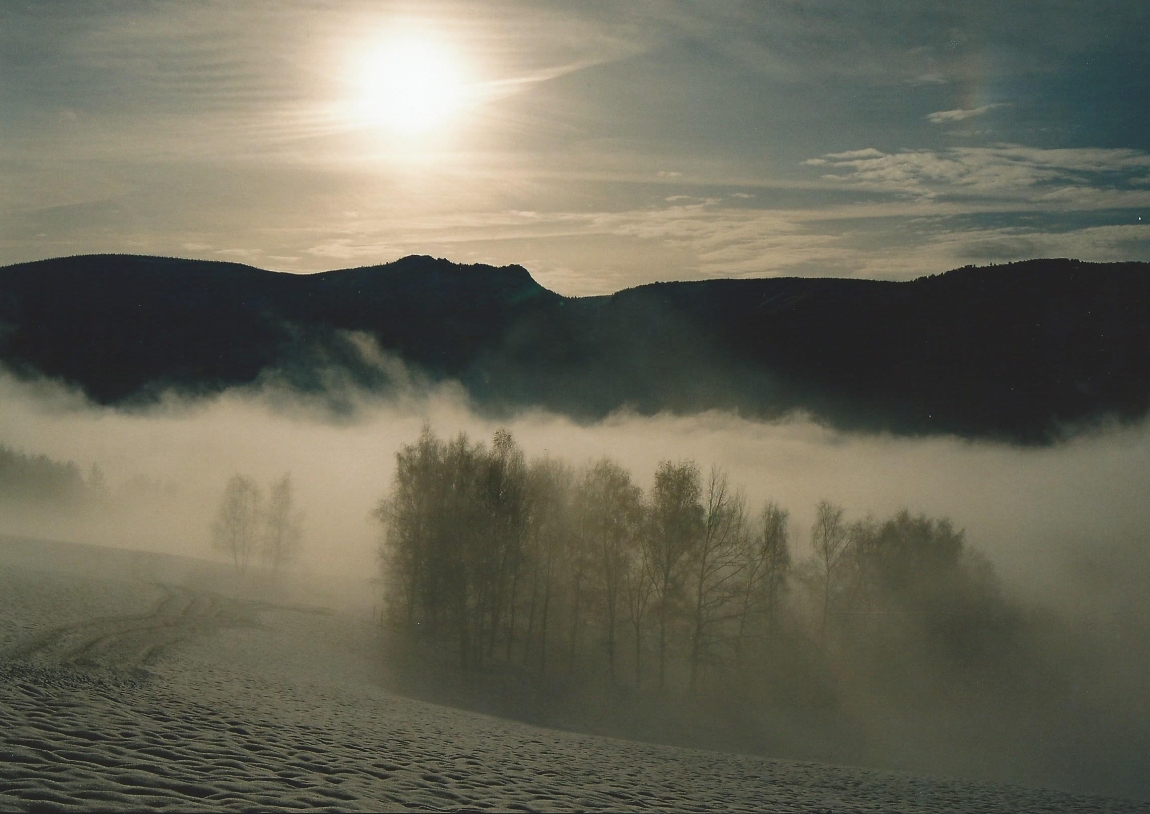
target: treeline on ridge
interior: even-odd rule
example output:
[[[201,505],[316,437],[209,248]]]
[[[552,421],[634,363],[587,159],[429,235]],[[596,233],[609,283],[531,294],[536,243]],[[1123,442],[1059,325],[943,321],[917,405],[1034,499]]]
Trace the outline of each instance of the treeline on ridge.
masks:
[[[787,510],[772,501],[754,509],[719,467],[703,472],[694,461],[661,461],[646,494],[625,468],[607,457],[578,469],[550,456],[529,461],[508,431],[497,431],[490,445],[471,441],[464,433],[445,441],[426,426],[417,441],[399,449],[391,489],[374,511],[384,530],[380,552],[392,624],[412,637],[450,647],[464,670],[504,664],[542,674],[566,674],[609,686],[676,693],[734,686],[747,676],[806,684],[805,692],[834,680],[833,674],[887,669],[889,655],[929,660],[942,670],[989,667],[1016,624],[1015,614],[1000,593],[991,565],[968,546],[950,521],[901,512],[887,519],[847,522],[843,509],[825,500],[817,505],[809,556],[796,560],[792,550],[795,536]]]

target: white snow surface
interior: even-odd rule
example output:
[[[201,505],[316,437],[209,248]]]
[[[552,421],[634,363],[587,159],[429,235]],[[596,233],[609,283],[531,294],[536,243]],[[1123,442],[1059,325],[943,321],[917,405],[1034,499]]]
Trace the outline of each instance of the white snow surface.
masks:
[[[204,569],[180,566],[176,559],[84,547],[54,546],[51,563],[35,557],[37,542],[0,539],[0,810],[451,810],[897,811],[914,812],[989,811],[1150,811],[1150,803],[1001,784],[973,782],[665,746],[552,730],[400,697],[380,682],[380,633],[367,614],[334,613],[304,602],[245,597],[206,579]]]

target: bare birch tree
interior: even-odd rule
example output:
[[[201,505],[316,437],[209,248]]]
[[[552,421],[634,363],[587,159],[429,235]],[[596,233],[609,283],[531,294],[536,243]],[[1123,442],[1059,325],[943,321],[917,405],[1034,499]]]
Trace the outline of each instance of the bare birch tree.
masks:
[[[712,466],[703,498],[704,506],[702,531],[690,556],[692,599],[691,615],[690,688],[696,690],[701,665],[714,657],[713,648],[719,627],[737,616],[732,607],[736,589],[735,582],[746,565],[740,558],[747,530],[745,498],[730,487],[728,475]]]
[[[257,553],[260,537],[262,505],[262,494],[256,482],[249,477],[237,474],[230,478],[224,489],[217,515],[211,529],[213,548],[225,554],[232,560],[237,572],[241,574],[245,573],[253,555]]]
[[[277,573],[283,568],[293,563],[297,557],[302,540],[302,529],[303,513],[295,506],[293,486],[290,473],[286,474],[272,484],[263,517],[263,535],[261,553],[261,559]]]
[[[568,466],[556,459],[546,458],[531,462],[527,480],[528,507],[526,539],[527,556],[530,563],[531,582],[524,659],[525,666],[530,664],[533,650],[537,652],[540,672],[546,672],[549,634],[555,615],[556,596],[562,583],[559,572],[564,552],[568,549],[573,532],[571,496],[575,476]]]
[[[578,502],[586,531],[592,571],[600,601],[600,614],[608,660],[608,674],[612,684],[615,680],[618,631],[623,584],[633,553],[638,544],[642,518],[642,494],[640,488],[632,483],[630,474],[615,462],[605,457],[587,470],[580,481]]]
[[[654,588],[653,575],[649,556],[649,548],[643,547],[632,552],[622,583],[623,600],[633,637],[634,649],[634,673],[636,690],[640,690],[642,685],[642,655],[647,614]]]
[[[775,634],[780,601],[791,566],[791,556],[788,545],[788,512],[771,501],[761,511],[755,534],[747,536],[742,556],[745,564],[739,582],[741,597],[738,630],[736,638],[736,658],[741,664],[745,645],[754,617],[764,617],[768,642]]]
[[[662,461],[657,468],[651,500],[650,522],[645,540],[654,583],[654,611],[658,627],[659,689],[665,689],[669,628],[680,608],[684,586],[688,558],[702,532],[703,512],[699,469],[693,461],[674,462]]]
[[[823,499],[816,507],[816,520],[811,533],[812,547],[814,551],[818,575],[823,595],[822,610],[821,635],[825,643],[832,591],[838,568],[848,541],[848,529],[844,521],[844,510]]]
[[[396,469],[389,494],[378,503],[371,516],[384,525],[384,535],[379,554],[388,590],[388,600],[395,612],[399,613],[410,631],[414,630],[417,610],[426,599],[429,560],[432,555],[436,525],[441,521],[443,444],[425,423],[417,443],[403,446],[396,454]]]
[[[497,638],[501,633],[505,636],[506,658],[510,660],[516,632],[516,617],[523,560],[527,513],[527,470],[523,453],[509,432],[501,429],[494,434],[491,449],[485,459],[483,496],[489,528],[485,536],[492,573],[490,579],[488,606],[489,627],[487,656],[493,655]]]

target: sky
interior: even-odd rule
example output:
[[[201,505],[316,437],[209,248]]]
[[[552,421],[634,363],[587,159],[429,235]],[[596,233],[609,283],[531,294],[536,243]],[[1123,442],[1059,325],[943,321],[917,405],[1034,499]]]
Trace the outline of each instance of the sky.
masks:
[[[409,254],[429,254],[460,262],[524,265],[542,285],[567,295],[601,294],[657,280],[796,275],[908,279],[964,265],[1053,256],[1099,261],[1150,259],[1150,5],[1143,0],[943,2],[937,0],[745,2],[491,2],[82,2],[5,0],[0,6],[0,265],[82,253],[119,252],[236,261],[276,270],[307,272],[388,262]]]

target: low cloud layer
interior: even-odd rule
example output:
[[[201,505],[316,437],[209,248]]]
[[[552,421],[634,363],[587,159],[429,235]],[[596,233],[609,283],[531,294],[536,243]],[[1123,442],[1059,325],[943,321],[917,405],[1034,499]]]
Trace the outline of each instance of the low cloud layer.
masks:
[[[141,412],[94,407],[77,394],[52,383],[24,384],[6,376],[0,380],[5,416],[0,442],[18,450],[76,462],[83,471],[98,464],[111,490],[141,476],[158,487],[151,503],[98,522],[50,513],[5,513],[0,531],[210,557],[209,527],[226,480],[238,471],[265,483],[290,471],[307,518],[302,567],[363,578],[374,574],[377,530],[367,516],[388,487],[398,447],[415,439],[426,420],[444,437],[461,431],[482,440],[500,426],[508,426],[529,457],[551,455],[579,464],[607,455],[619,460],[646,489],[660,460],[695,459],[701,466],[720,465],[745,489],[753,509],[770,498],[791,510],[795,554],[806,556],[814,504],[824,498],[843,505],[850,519],[887,516],[902,508],[950,518],[991,559],[1013,594],[1095,613],[1119,612],[1142,591],[1139,572],[1147,557],[1150,511],[1143,494],[1150,479],[1150,426],[1115,427],[1047,448],[1027,449],[946,438],[913,439],[836,433],[799,417],[782,423],[760,423],[717,412],[688,417],[616,415],[587,427],[548,413],[527,413],[502,424],[475,414],[459,390],[449,386],[404,399],[383,401],[362,392],[349,392],[342,401],[353,409],[334,415],[319,403],[274,387],[231,391],[206,401],[173,400]]]

